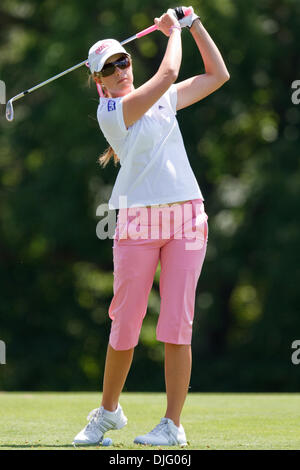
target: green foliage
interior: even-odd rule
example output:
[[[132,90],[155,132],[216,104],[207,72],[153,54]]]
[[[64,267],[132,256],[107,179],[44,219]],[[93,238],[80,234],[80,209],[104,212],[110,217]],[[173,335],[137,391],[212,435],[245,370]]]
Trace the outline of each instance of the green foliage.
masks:
[[[300,78],[298,46],[300,38],[300,3],[296,0],[216,0],[204,3],[194,0],[193,6],[222,53],[232,79],[203,101],[181,111],[177,115],[191,164],[204,195],[209,221],[209,242],[207,255],[198,286],[194,321],[192,390],[241,391],[298,391],[300,368],[291,363],[291,344],[300,334],[299,300],[300,266],[299,207],[300,192],[299,139],[300,107],[291,102],[291,83]],[[15,120],[9,124],[5,119],[2,105],[0,120],[0,337],[7,345],[7,364],[0,369],[0,385],[6,390],[93,390],[101,385],[110,324],[108,309],[113,292],[112,239],[99,240],[96,235],[96,207],[108,200],[118,169],[111,164],[103,171],[97,163],[98,156],[107,146],[96,119],[97,93],[94,85],[89,86],[87,69],[82,68],[15,102]],[[121,41],[153,23],[153,19],[175,5],[165,0],[146,3],[139,0],[91,2],[2,0],[0,8],[0,79],[5,81],[9,98],[85,59],[90,46],[100,38],[113,37]],[[163,345],[155,341],[155,329],[159,308],[159,272],[158,268],[133,366],[126,384],[126,390],[163,390]],[[158,69],[168,40],[160,32],[126,45],[133,58],[136,87],[149,78]],[[183,57],[179,80],[204,72],[204,64],[191,35],[186,29],[182,34]]]

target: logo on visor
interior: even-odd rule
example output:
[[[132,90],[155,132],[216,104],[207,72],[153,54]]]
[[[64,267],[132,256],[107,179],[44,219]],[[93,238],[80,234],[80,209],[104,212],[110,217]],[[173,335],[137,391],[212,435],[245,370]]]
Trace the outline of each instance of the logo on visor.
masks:
[[[97,54],[101,54],[102,51],[111,45],[111,42],[106,42],[104,43],[95,50],[96,55]]]
[[[116,104],[114,100],[109,100],[108,103],[108,111],[114,111],[116,108]]]

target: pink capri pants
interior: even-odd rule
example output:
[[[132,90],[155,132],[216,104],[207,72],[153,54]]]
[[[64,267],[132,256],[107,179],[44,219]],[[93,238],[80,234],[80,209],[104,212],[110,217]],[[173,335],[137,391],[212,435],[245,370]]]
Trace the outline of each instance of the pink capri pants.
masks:
[[[127,350],[137,346],[143,320],[147,311],[148,299],[153,283],[154,277],[159,260],[161,264],[160,281],[159,285],[161,301],[159,317],[156,330],[156,337],[158,341],[176,344],[191,344],[196,289],[206,252],[208,236],[208,217],[205,211],[202,199],[196,199],[183,203],[179,203],[168,206],[128,208],[119,210],[114,238],[113,250],[114,272],[114,295],[109,308],[109,316],[112,320],[109,343],[115,350]]]

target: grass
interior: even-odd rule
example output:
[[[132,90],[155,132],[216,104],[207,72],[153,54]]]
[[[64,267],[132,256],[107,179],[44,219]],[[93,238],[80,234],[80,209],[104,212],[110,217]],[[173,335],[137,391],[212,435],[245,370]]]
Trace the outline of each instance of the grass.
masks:
[[[187,398],[181,420],[186,432],[188,443],[187,450],[201,450],[224,449],[228,450],[287,449],[293,450],[300,449],[300,394],[236,394],[190,393]],[[72,442],[74,436],[87,424],[86,417],[90,410],[99,406],[101,393],[28,393],[1,392],[0,397],[0,450],[9,449],[51,449],[74,449]],[[84,449],[113,450],[136,450],[159,449],[163,447],[151,447],[132,444],[137,435],[146,433],[154,427],[164,415],[166,402],[165,395],[160,393],[122,393],[120,402],[128,419],[128,425],[122,429],[106,433],[104,437],[112,437],[113,445],[109,447],[89,447]],[[162,449],[182,450],[178,445]]]

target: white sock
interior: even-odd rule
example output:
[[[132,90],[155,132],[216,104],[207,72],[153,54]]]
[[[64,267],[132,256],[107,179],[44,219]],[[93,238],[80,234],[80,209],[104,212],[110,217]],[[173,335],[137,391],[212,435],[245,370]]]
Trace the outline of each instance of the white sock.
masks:
[[[119,407],[119,403],[116,409],[117,410],[111,411],[104,409],[106,413],[109,413],[114,414],[118,411]]]

